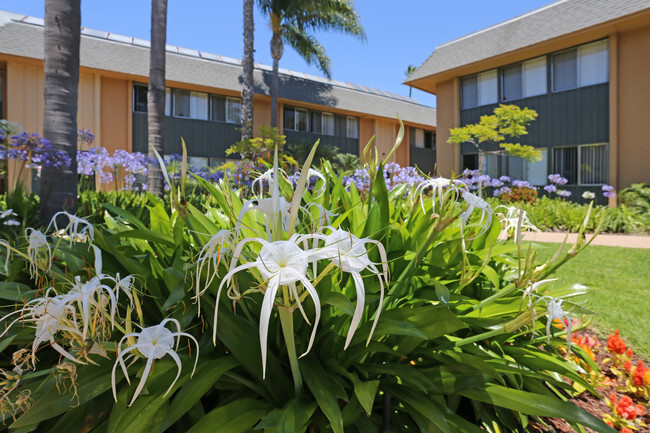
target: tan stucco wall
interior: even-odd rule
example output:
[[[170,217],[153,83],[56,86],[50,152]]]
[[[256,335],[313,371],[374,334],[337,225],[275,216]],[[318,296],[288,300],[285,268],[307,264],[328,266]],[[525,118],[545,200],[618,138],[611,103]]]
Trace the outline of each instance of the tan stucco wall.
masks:
[[[128,81],[124,79],[119,79],[102,77],[100,86],[101,90],[101,99],[100,106],[101,116],[100,127],[101,133],[99,133],[101,145],[111,153],[118,149],[131,150],[130,139],[131,130],[129,126],[131,122],[131,110],[129,109],[131,100]]]
[[[617,191],[632,183],[641,182],[650,182],[650,33],[650,27],[645,28],[618,34],[618,68],[617,72],[618,78],[617,86],[618,126],[618,156],[617,161],[618,167]]]
[[[359,152],[358,156],[362,159],[362,153],[364,149],[369,142],[376,133],[375,126],[375,119],[367,118],[361,118],[359,124]]]
[[[410,129],[408,126],[404,126],[404,135],[402,141],[400,145],[396,151],[393,161],[397,162],[401,166],[406,166],[410,165],[409,155],[410,151],[409,144],[409,133]],[[400,124],[395,124],[396,132],[396,137],[399,132]]]
[[[376,135],[374,143],[374,146],[377,150],[378,157],[382,160],[387,157],[394,145],[397,133],[396,129],[396,125],[394,122],[381,120],[376,120]],[[390,160],[395,162],[395,155],[393,155]]]
[[[271,119],[271,105],[270,100],[260,99],[255,98],[253,104],[253,119],[254,133],[257,137],[258,133],[258,130],[261,125],[270,125]]]
[[[100,97],[101,79],[99,75],[95,74],[87,74],[81,73],[79,77],[78,100],[78,104],[77,125],[78,129],[88,129],[95,135],[95,139],[92,144],[94,146],[102,146],[101,139],[101,118]]]
[[[450,136],[449,129],[460,126],[459,89],[459,80],[456,78],[438,84],[437,91],[437,122],[436,157],[438,174],[445,177],[451,177],[453,173],[459,173],[460,169],[460,150],[458,145],[446,143]]]

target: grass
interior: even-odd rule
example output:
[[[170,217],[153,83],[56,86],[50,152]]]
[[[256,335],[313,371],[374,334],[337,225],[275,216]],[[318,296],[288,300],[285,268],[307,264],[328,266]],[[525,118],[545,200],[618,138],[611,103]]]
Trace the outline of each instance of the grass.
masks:
[[[585,306],[596,313],[592,324],[602,335],[620,329],[620,335],[632,349],[646,359],[650,359],[650,250],[599,246],[589,246],[580,254],[572,259],[557,271],[555,276],[563,283],[579,283],[591,287],[593,291],[587,301]],[[537,248],[537,257],[542,260],[550,258],[557,249],[560,244],[540,244]]]

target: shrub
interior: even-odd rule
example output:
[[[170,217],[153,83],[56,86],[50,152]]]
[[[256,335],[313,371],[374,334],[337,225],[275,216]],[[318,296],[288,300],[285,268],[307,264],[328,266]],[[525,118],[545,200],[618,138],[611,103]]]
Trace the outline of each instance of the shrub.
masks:
[[[2,417],[16,419],[11,429],[61,431],[80,424],[89,431],[249,431],[254,428],[288,432],[459,431],[482,431],[481,427],[515,432],[542,416],[560,417],[602,432],[613,432],[606,424],[563,399],[572,389],[561,376],[594,390],[561,355],[573,322],[570,311],[581,311],[574,301],[585,294],[584,286],[544,287],[546,277],[587,245],[582,236],[569,255],[559,253],[542,267],[512,244],[494,246],[501,228],[487,202],[455,186],[428,198],[405,186],[388,191],[382,161],[373,161],[366,169],[370,187],[363,199],[353,183],[347,191],[341,178],[325,162],[323,172],[329,186],[321,195],[293,186],[274,170],[270,194],[247,200],[225,180],[214,185],[202,178],[196,179],[213,199],[191,204],[182,188],[170,185],[170,202],[150,197],[126,206],[91,203],[96,224],[63,213],[50,230],[8,243],[12,259],[4,269],[1,295],[12,303],[3,309],[8,327],[2,338],[3,351]]]

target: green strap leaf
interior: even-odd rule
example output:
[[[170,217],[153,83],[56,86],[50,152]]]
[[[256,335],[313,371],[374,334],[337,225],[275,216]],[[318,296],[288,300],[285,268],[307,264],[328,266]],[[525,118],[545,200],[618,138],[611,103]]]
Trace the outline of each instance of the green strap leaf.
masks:
[[[269,410],[269,404],[263,401],[249,398],[242,398],[225,405],[217,408],[208,413],[195,424],[187,433],[248,433]]]
[[[379,385],[379,380],[363,381],[359,380],[356,376],[353,376],[354,391],[357,398],[368,416],[372,415],[371,414],[372,410]]]
[[[334,433],[343,433],[343,421],[341,411],[337,400],[330,388],[331,384],[328,378],[328,373],[316,359],[311,358],[303,358],[300,363],[301,370],[306,383],[312,393],[316,399],[321,410],[329,420]]]
[[[497,385],[488,385],[482,389],[473,389],[459,392],[465,397],[502,407],[526,414],[535,416],[563,418],[570,422],[574,422],[603,433],[616,433],[616,430],[606,424],[601,420],[573,404],[554,397],[513,389]]]

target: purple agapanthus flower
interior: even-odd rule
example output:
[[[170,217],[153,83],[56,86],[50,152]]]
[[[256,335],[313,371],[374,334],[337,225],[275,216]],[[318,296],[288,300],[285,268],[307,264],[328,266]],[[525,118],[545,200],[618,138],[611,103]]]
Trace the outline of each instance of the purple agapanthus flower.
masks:
[[[558,190],[557,192],[558,196],[566,198],[570,197],[573,194],[569,191],[565,190]]]
[[[559,174],[551,174],[547,176],[550,183],[557,185],[564,185],[568,183],[568,179],[564,177],[563,177]]]
[[[545,186],[544,185],[544,190],[548,192],[549,193],[555,193],[556,191],[557,190],[555,185],[550,184]]]

